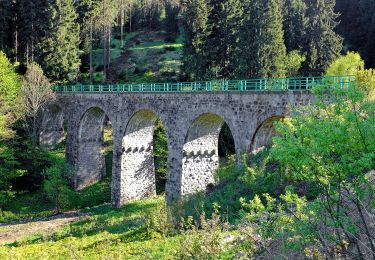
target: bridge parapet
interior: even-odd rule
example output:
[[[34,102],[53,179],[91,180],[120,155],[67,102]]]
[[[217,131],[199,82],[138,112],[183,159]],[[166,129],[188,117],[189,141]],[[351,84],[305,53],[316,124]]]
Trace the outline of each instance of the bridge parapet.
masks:
[[[305,77],[283,78],[270,78],[258,79],[236,80],[215,80],[209,81],[187,82],[159,83],[122,84],[114,84],[82,85],[54,86],[54,91],[57,92],[189,92],[236,91],[286,91],[307,90],[319,85],[331,86],[344,88],[350,85],[354,81],[354,77],[350,76],[338,77],[340,76],[321,76],[319,77]]]

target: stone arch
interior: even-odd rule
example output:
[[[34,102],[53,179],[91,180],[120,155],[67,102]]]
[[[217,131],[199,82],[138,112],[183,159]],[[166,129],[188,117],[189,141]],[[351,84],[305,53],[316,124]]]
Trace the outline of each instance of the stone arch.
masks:
[[[269,147],[272,143],[272,139],[276,134],[277,136],[277,131],[275,127],[275,122],[281,121],[286,117],[282,116],[271,116],[262,122],[257,128],[252,138],[250,148],[250,152],[251,154],[255,154],[260,151],[267,147]]]
[[[41,124],[39,130],[38,141],[41,146],[45,146],[51,148],[52,148],[63,141],[65,137],[64,124],[64,114],[63,110],[60,106],[56,104],[52,104],[42,111],[42,119]]]
[[[204,113],[197,117],[191,124],[188,130],[183,147],[182,174],[182,180],[181,195],[185,195],[204,190],[210,185],[215,183],[214,173],[219,168],[219,158],[218,149],[219,135],[223,125],[225,122],[222,117],[214,113]]]
[[[104,150],[104,129],[105,123],[109,120],[107,115],[104,110],[98,107],[91,107],[86,110],[81,118],[79,127],[78,138],[78,154],[76,166],[76,170],[74,178],[73,177],[75,190],[80,190],[93,184],[100,180],[105,176],[106,172]]]
[[[124,196],[123,200],[126,201],[136,200],[150,196],[156,195],[155,169],[154,156],[153,138],[156,121],[161,118],[151,109],[141,109],[132,115],[126,127],[124,135],[122,139],[121,174],[122,189]]]

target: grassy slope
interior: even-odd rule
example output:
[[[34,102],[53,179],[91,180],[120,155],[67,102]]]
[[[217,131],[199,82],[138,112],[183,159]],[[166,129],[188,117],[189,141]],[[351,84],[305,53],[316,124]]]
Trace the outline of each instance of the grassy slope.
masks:
[[[84,211],[93,214],[88,218],[69,225],[46,237],[36,234],[21,242],[0,246],[0,259],[26,258],[57,259],[78,259],[82,258],[87,259],[101,259],[105,258],[110,259],[118,258],[125,259],[167,259],[176,253],[175,249],[179,243],[181,236],[152,238],[148,237],[147,233],[143,225],[145,216],[153,213],[163,202],[163,197],[158,197],[128,204],[120,209],[113,209],[107,204],[91,208]]]
[[[120,40],[116,39],[112,39],[111,48],[111,59],[109,81],[117,83],[135,83],[150,82],[173,81],[177,81],[180,71],[182,51],[182,37],[177,38],[175,43],[170,43],[166,42],[167,36],[162,31],[149,32],[140,31],[127,34],[124,42],[124,46],[122,49]],[[93,62],[95,70],[94,77],[95,84],[103,81],[103,72],[99,70],[103,67],[103,49],[97,49],[93,51]],[[83,76],[84,82],[88,81],[89,76],[87,72]]]

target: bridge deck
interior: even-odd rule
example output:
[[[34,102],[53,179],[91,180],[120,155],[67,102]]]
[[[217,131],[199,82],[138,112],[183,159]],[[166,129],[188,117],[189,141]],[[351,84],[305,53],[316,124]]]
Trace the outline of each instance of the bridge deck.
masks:
[[[335,76],[324,76],[322,77],[309,77],[287,78],[250,79],[248,80],[219,80],[192,82],[157,83],[125,84],[110,84],[88,85],[76,85],[54,86],[53,89],[56,92],[199,92],[222,91],[290,91],[307,90],[320,85],[336,87],[347,87],[354,81],[354,77],[350,76],[341,77]]]

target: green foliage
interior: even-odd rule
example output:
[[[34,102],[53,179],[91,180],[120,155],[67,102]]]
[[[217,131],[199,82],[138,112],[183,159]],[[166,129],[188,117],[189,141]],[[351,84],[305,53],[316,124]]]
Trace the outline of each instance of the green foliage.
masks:
[[[357,75],[356,76],[356,81],[358,86],[365,94],[365,99],[366,99],[373,102],[375,101],[375,71],[374,69],[370,69],[368,70],[364,70],[358,71]]]
[[[306,60],[304,64],[304,69],[309,73],[323,73],[332,62],[339,56],[342,49],[342,39],[334,30],[337,24],[336,20],[338,16],[334,11],[334,7],[336,2],[335,0],[309,0],[305,2],[307,6],[306,13],[307,19],[306,28],[308,30],[304,38],[303,50],[306,54]]]
[[[11,182],[16,178],[22,175],[25,172],[17,168],[19,164],[15,159],[13,150],[6,145],[0,142],[0,210],[4,209],[10,199],[14,198],[15,192],[12,188]]]
[[[305,1],[301,0],[285,0],[282,8],[284,20],[283,18],[283,26],[285,42],[286,48],[288,52],[292,52],[301,49],[303,42],[303,38],[307,30],[306,25],[307,21],[306,12],[307,7]]]
[[[12,65],[4,53],[0,51],[0,141],[4,141],[4,138],[8,138],[12,136],[11,126],[20,115],[19,104],[18,106],[19,98],[19,93],[21,88],[20,79],[14,70]]]
[[[295,77],[300,75],[299,72],[303,62],[306,60],[306,57],[302,55],[297,51],[291,51],[286,57],[285,62],[284,60],[285,65],[286,75],[288,77]]]
[[[47,76],[51,79],[58,82],[71,82],[77,79],[80,63],[78,46],[80,42],[79,37],[80,30],[79,26],[76,22],[77,14],[74,8],[72,0],[55,0],[48,4],[49,11],[51,14],[51,21],[50,21],[48,33],[39,44],[40,58],[40,62]]]
[[[167,169],[167,163],[168,153],[167,140],[166,133],[161,121],[157,120],[155,128],[153,141],[154,139],[154,157],[155,167],[156,181],[156,185],[157,193],[164,192],[165,188]]]
[[[349,52],[345,55],[343,55],[338,58],[333,62],[330,64],[326,71],[326,75],[329,76],[344,76],[353,75],[351,76],[357,75],[357,72],[364,69],[364,62],[361,57],[360,54],[353,52]]]
[[[56,161],[54,165],[45,171],[46,178],[43,184],[43,189],[49,199],[54,205],[56,213],[61,213],[64,208],[69,203],[68,198],[71,191],[69,187],[69,182],[71,175],[71,170],[65,162],[66,161]]]
[[[13,67],[3,52],[0,51],[0,210],[4,208],[9,200],[13,197],[15,193],[12,189],[12,182],[16,177],[20,176],[25,172],[17,168],[19,165],[15,157],[14,150],[8,145],[10,144],[6,141],[15,134],[11,128],[16,119],[20,117],[22,110],[20,110],[19,99],[19,94],[21,86],[19,77],[14,71]]]
[[[165,5],[166,15],[166,17],[164,23],[165,29],[168,34],[172,37],[178,34],[179,30],[178,23],[178,15],[180,11],[180,7],[178,3],[178,2],[171,1],[167,1]]]
[[[239,45],[240,31],[239,31],[243,16],[243,10],[241,2],[238,0],[209,0],[210,8],[207,23],[207,31],[205,37],[204,53],[207,63],[208,70],[206,72],[206,78],[229,79],[235,77],[236,61],[234,58],[236,52],[240,47]]]
[[[286,58],[286,48],[284,43],[282,23],[281,6],[278,0],[265,1],[259,0],[252,1],[246,1],[245,14],[243,25],[241,29],[240,51],[237,58],[241,61],[238,71],[239,75],[246,78],[251,77],[281,77],[285,76],[285,66],[284,62]]]
[[[208,31],[208,24],[209,7],[206,0],[184,0],[183,4],[186,8],[184,12],[184,18],[183,22],[184,32],[183,63],[183,72],[187,75],[184,77],[191,78],[197,80],[201,80],[204,78],[206,70],[206,59],[204,49],[205,51],[205,42]]]
[[[315,201],[316,206],[312,212],[319,216],[325,216],[321,219],[313,218],[306,223],[315,230],[315,238],[321,242],[324,254],[331,257],[334,255],[337,242],[347,243],[353,236],[361,238],[351,242],[347,255],[365,255],[369,252],[375,253],[375,247],[371,237],[374,213],[370,213],[371,217],[366,219],[361,212],[370,212],[373,207],[374,193],[373,173],[369,172],[375,168],[375,103],[367,98],[362,90],[356,86],[352,86],[347,89],[337,89],[328,91],[324,88],[317,88],[314,92],[318,100],[314,105],[305,107],[294,111],[291,118],[278,125],[279,137],[274,138],[274,146],[272,150],[272,155],[281,165],[292,179],[300,181],[311,181],[320,191],[321,195]],[[365,249],[361,248],[362,243],[368,244],[369,248]],[[329,233],[328,229],[334,229],[334,234]]]
[[[222,251],[228,250],[228,245],[222,242],[224,234],[228,229],[228,222],[224,219],[223,219],[219,213],[220,206],[217,204],[213,205],[214,210],[210,219],[206,218],[204,213],[200,214],[199,221],[194,222],[193,218],[188,216],[186,220],[183,219],[181,228],[185,229],[187,230],[183,233],[184,237],[180,241],[180,245],[177,251],[178,259],[217,259]]]

